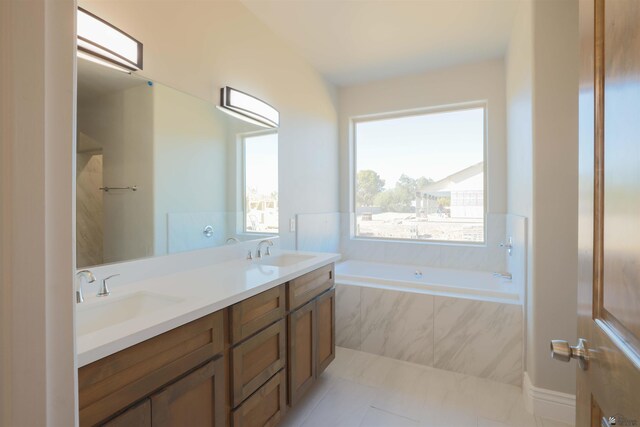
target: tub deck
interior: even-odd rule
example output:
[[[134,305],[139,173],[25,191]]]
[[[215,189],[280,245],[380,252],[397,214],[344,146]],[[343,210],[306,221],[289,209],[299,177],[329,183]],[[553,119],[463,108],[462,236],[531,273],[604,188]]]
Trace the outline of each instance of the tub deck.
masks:
[[[494,276],[493,272],[472,271],[372,262],[352,260],[347,260],[336,265],[336,283],[343,285],[351,285],[428,294],[506,303],[511,304],[522,304],[521,292],[510,280]]]

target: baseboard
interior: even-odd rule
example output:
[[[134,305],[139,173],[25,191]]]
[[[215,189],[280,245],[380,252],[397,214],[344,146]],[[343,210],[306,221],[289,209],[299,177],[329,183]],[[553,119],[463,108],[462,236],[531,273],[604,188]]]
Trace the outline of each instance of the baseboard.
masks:
[[[531,382],[527,372],[525,372],[523,382],[523,392],[525,405],[528,411],[534,415],[558,421],[572,425],[575,425],[575,418],[576,402],[575,395],[564,393],[546,389],[535,387]]]

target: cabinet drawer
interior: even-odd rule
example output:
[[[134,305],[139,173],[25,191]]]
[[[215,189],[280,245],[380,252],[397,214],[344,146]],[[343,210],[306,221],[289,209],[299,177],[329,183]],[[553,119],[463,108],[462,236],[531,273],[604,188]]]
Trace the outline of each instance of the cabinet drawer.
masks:
[[[292,280],[288,284],[288,309],[293,310],[305,304],[315,297],[321,294],[334,286],[334,264],[331,264],[318,269]]]
[[[78,375],[80,422],[80,426],[92,426],[131,404],[147,396],[154,391],[202,363],[212,358],[223,351],[223,312],[219,311],[150,339],[78,369]]]
[[[284,317],[286,308],[286,302],[285,285],[280,286],[261,293],[236,304],[230,307],[230,335],[231,343],[235,344],[247,338],[258,331]]]
[[[234,410],[232,415],[233,427],[271,427],[277,425],[283,417],[286,410],[286,371],[283,369],[246,400],[241,406]]]
[[[285,318],[276,323],[238,345],[231,350],[232,392],[232,406],[236,407],[260,387],[277,372],[285,366],[286,356],[286,327]]]

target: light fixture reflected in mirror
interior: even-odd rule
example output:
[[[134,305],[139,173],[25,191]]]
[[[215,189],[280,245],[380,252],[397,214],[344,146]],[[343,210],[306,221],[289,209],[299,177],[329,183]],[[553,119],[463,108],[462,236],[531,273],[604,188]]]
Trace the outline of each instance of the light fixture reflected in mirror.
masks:
[[[279,125],[279,112],[274,108],[265,102],[255,97],[225,85],[220,92],[220,105],[217,107],[222,111],[235,117],[253,124],[268,128],[277,128]]]
[[[93,61],[106,65],[113,64],[112,68],[122,68],[132,71],[141,70],[143,61],[143,45],[138,41],[113,25],[82,8],[78,7],[77,16],[77,46],[80,54],[86,58],[90,55]]]

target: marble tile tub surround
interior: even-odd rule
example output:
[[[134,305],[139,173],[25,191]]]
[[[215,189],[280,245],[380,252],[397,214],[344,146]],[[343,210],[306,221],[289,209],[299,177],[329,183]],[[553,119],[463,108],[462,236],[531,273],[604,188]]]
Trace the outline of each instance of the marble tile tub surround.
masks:
[[[341,213],[341,228],[340,251],[345,259],[350,259],[400,264],[422,265],[432,267],[487,271],[505,271],[507,267],[506,251],[498,245],[505,241],[506,231],[505,214],[487,214],[487,240],[485,245],[476,245],[449,243],[398,241],[387,241],[381,240],[352,238],[351,233],[353,221],[353,214]]]
[[[336,343],[340,346],[442,369],[463,373],[515,385],[521,385],[523,341],[522,328],[522,309],[521,305],[431,295],[359,286],[336,284]]]

